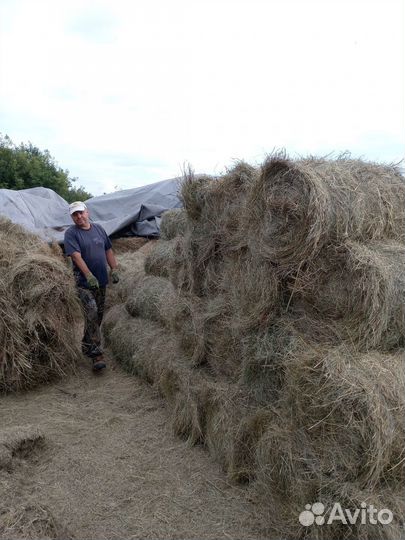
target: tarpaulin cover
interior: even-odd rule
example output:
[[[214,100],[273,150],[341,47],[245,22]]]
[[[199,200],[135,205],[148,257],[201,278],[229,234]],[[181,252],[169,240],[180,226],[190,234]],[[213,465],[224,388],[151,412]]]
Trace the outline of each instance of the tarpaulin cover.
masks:
[[[109,236],[142,236],[155,237],[160,235],[160,217],[164,211],[182,206],[178,196],[179,184],[179,179],[172,179],[137,188],[124,190],[92,198],[86,201],[91,220],[103,226]],[[48,242],[55,241],[63,244],[64,232],[73,223],[68,210],[68,203],[51,189],[40,187],[21,190],[0,189],[0,214],[21,225],[27,230],[36,234]]]

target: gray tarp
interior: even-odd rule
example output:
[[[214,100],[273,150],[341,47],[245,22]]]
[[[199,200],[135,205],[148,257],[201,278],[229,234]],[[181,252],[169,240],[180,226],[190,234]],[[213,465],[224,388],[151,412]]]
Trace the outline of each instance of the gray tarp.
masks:
[[[105,229],[108,235],[117,235],[158,236],[160,231],[159,227],[161,214],[168,209],[182,207],[178,195],[179,179],[170,179],[146,186],[120,191],[90,199],[86,201],[90,214],[91,220],[102,225]],[[64,232],[72,223],[68,210],[68,203],[61,197],[53,191],[46,188],[38,187],[29,189],[15,191],[6,189],[0,189],[0,214],[21,225],[29,231],[38,235],[47,241],[63,242]]]

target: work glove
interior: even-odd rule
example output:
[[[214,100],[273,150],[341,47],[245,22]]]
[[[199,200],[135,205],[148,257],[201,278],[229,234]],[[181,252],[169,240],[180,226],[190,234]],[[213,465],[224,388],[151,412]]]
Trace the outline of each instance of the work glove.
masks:
[[[117,269],[112,269],[110,274],[112,283],[115,284],[117,284],[118,283],[120,278],[119,277],[119,273]]]
[[[97,279],[92,273],[88,274],[86,278],[88,287],[90,290],[94,290],[99,288],[99,283]]]

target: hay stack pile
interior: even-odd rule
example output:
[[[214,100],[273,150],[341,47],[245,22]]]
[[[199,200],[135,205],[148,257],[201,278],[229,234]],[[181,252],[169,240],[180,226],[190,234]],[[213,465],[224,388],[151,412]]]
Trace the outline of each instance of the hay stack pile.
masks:
[[[126,360],[132,371],[155,383],[171,405],[175,430],[193,442],[203,442],[234,479],[253,482],[268,510],[266,519],[279,538],[397,538],[404,507],[405,453],[404,297],[405,289],[405,181],[396,168],[343,157],[336,160],[308,159],[293,161],[282,154],[271,156],[257,169],[241,162],[217,180],[186,174],[181,191],[187,219],[183,235],[160,241],[144,263],[149,275],[131,294],[126,306],[117,307],[109,319],[107,336],[118,357],[121,353],[122,341],[130,334]],[[363,504],[392,510],[396,519],[389,525],[340,524],[301,526],[298,517],[308,503],[322,502],[329,511],[334,501],[353,511]]]
[[[63,257],[37,237],[28,233],[21,227],[8,220],[0,218],[0,266],[1,270],[0,285],[0,392],[28,388],[66,373],[80,356],[80,335],[77,335],[77,328],[82,318],[80,307],[77,300],[72,275],[63,261]]]

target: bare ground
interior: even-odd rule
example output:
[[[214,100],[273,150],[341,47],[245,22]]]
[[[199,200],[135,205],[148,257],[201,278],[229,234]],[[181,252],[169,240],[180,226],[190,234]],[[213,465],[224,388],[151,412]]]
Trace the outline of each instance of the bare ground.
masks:
[[[162,401],[151,387],[126,374],[110,360],[108,370],[102,375],[94,376],[84,361],[78,373],[61,383],[20,394],[0,397],[0,538],[148,539],[218,539],[223,538],[256,539],[265,537],[257,507],[248,487],[230,484],[223,473],[203,448],[190,446],[172,434],[169,415]],[[9,437],[1,445],[1,432]],[[15,438],[13,445],[5,442],[11,438]]]

